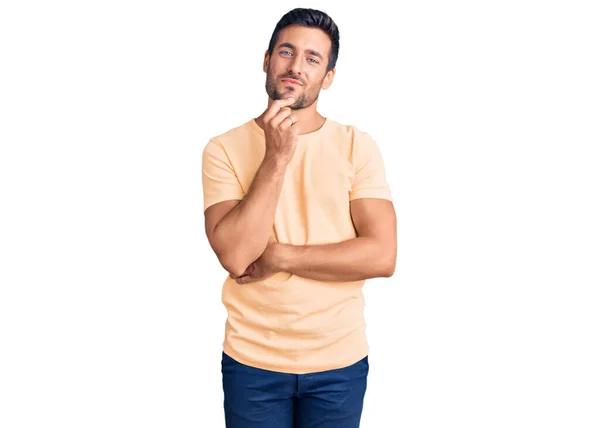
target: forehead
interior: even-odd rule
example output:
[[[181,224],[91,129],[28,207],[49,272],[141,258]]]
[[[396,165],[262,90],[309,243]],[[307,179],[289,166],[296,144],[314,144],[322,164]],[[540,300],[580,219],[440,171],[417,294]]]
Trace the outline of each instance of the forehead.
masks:
[[[282,29],[279,34],[275,46],[276,47],[283,43],[290,43],[300,50],[304,50],[309,49],[314,50],[324,55],[328,55],[331,47],[331,41],[328,35],[322,30],[318,28],[311,28],[298,25],[291,25]]]

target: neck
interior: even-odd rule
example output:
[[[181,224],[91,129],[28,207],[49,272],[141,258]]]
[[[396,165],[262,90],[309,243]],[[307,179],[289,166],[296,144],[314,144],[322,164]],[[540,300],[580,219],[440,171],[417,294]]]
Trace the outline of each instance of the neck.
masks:
[[[314,102],[311,106],[302,109],[292,110],[292,114],[298,119],[294,126],[299,128],[299,134],[301,135],[313,132],[321,128],[325,122],[326,118],[319,114],[316,109],[318,103]],[[263,119],[273,102],[273,101],[269,96],[267,109],[257,118],[255,120],[258,125],[264,130],[265,126]]]

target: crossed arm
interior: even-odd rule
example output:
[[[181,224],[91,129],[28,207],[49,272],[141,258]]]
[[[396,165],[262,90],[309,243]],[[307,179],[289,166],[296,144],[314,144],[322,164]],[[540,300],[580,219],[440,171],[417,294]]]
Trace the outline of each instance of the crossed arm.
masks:
[[[259,281],[282,271],[315,280],[347,282],[377,277],[389,277],[394,273],[396,261],[396,216],[392,201],[382,198],[364,196],[350,200],[350,212],[357,237],[343,242],[321,245],[297,246],[279,243],[270,237],[277,205],[285,175],[287,164],[266,156],[257,171],[247,193],[242,192],[232,166],[227,159],[221,146],[211,142],[205,150],[203,157],[203,180],[205,191],[205,224],[207,237],[221,264],[239,283]],[[356,174],[351,194],[377,194],[366,190],[386,186],[381,156],[374,142],[363,135],[355,163]],[[231,196],[228,200],[211,203],[224,195]]]
[[[356,281],[378,277],[390,277],[394,273],[397,255],[396,228],[396,216],[393,203],[387,199],[369,198],[360,198],[350,202],[351,217],[357,232],[357,238],[331,244],[299,246],[279,243],[273,240],[269,242],[261,256],[247,267],[243,273],[230,272],[232,278],[236,279],[239,284],[259,281],[281,271],[289,272],[302,277],[323,281]]]
[[[307,278],[324,281],[355,281],[378,277],[389,277],[393,275],[395,269],[397,249],[396,238],[396,216],[392,202],[384,199],[365,198],[354,200],[350,202],[351,215],[358,237],[341,242],[322,245],[297,246],[286,244],[275,244],[274,259],[275,271],[283,271]]]

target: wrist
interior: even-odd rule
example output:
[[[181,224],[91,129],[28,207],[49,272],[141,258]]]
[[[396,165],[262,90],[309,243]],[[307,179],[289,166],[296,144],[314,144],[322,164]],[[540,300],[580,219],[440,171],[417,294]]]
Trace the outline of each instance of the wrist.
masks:
[[[285,271],[287,272],[290,267],[290,263],[289,262],[291,258],[290,255],[293,245],[277,243],[276,242],[274,250],[274,260],[273,260],[276,270],[281,271]]]
[[[262,163],[266,168],[271,169],[277,172],[285,174],[289,161],[281,156],[266,154],[264,158]]]

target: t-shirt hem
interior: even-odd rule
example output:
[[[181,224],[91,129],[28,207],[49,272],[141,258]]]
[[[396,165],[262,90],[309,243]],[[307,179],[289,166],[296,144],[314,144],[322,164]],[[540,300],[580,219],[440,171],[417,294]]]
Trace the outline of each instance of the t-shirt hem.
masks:
[[[290,374],[304,374],[320,372],[344,368],[352,365],[360,361],[368,355],[370,351],[361,352],[358,357],[354,357],[345,361],[335,364],[313,366],[309,368],[305,368],[297,366],[285,365],[271,365],[271,364],[251,362],[228,346],[224,343],[223,348],[223,352],[235,360],[242,364],[255,368],[274,372]]]
[[[245,195],[233,193],[229,195],[220,195],[220,197],[216,199],[211,199],[204,202],[204,211],[206,211],[209,207],[218,203],[230,200],[243,200],[243,199]]]
[[[349,199],[351,201],[355,199],[366,198],[371,198],[384,199],[388,200],[393,201],[393,199],[389,191],[376,191],[371,190],[367,191],[357,191],[350,194]]]

